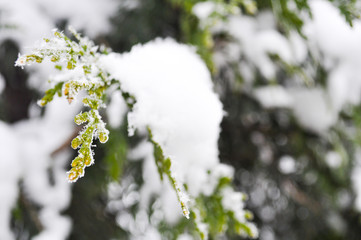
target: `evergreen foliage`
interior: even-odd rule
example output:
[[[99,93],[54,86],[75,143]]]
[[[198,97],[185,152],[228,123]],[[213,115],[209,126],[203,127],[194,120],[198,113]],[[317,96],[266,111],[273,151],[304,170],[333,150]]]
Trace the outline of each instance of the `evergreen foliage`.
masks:
[[[0,186],[7,190],[0,189],[0,223],[9,223],[0,226],[0,239],[26,239],[47,240],[56,235],[59,240],[132,239],[235,239],[258,238],[262,240],[340,239],[357,240],[360,235],[361,200],[359,188],[360,179],[361,107],[358,99],[357,50],[352,50],[353,42],[359,39],[352,33],[359,25],[360,2],[339,0],[159,0],[121,1],[111,17],[112,29],[101,25],[92,27],[65,14],[54,15],[52,25],[57,27],[52,36],[44,39],[28,54],[19,56],[16,65],[26,69],[14,68],[15,55],[32,41],[23,25],[25,21],[13,22],[16,16],[24,15],[38,23],[43,19],[39,9],[50,16],[46,2],[21,0],[25,10],[17,15],[6,9],[7,5],[0,0],[0,131],[4,138],[0,143],[3,148],[0,152]],[[206,64],[226,114],[223,119],[218,143],[220,164],[215,168],[209,168],[205,177],[215,186],[207,193],[191,194],[193,186],[181,175],[177,175],[178,161],[170,153],[153,124],[135,131],[134,122],[126,113],[113,111],[123,107],[130,113],[137,108],[138,97],[100,59],[118,52],[129,51],[134,45],[146,43],[158,37],[170,37],[179,42],[192,46]],[[72,117],[75,123],[61,134],[61,121],[54,121],[54,110],[68,112],[58,104],[58,97],[73,106],[80,97],[82,106]],[[328,32],[326,28],[334,29],[335,34],[320,40],[309,32],[310,26],[317,21],[320,25],[316,28],[319,37]],[[33,82],[45,82],[47,61],[56,67],[43,96],[43,84]],[[62,172],[73,158],[67,177],[70,182],[80,181],[62,187],[61,180],[67,176]],[[342,23],[326,18],[331,7],[342,17]],[[173,211],[163,211],[173,206],[168,195],[170,188],[178,208]],[[90,1],[80,1],[73,6],[82,5],[82,11],[89,5],[99,6]],[[157,186],[150,177],[152,170],[162,182]],[[99,15],[89,14],[100,22],[104,10],[99,8]],[[67,26],[76,22],[82,34]],[[70,157],[66,149],[70,146],[77,152]],[[48,128],[47,121],[53,121],[58,129]],[[337,35],[341,24],[346,30]],[[317,4],[326,10],[320,14]],[[37,169],[39,178],[32,178]],[[34,102],[45,108],[37,109]],[[329,21],[334,25],[321,25]],[[333,39],[339,45],[331,45]],[[342,85],[336,79],[344,79]],[[349,42],[341,41],[348,36]],[[177,218],[182,212],[185,217]],[[54,149],[53,141],[58,141]]]

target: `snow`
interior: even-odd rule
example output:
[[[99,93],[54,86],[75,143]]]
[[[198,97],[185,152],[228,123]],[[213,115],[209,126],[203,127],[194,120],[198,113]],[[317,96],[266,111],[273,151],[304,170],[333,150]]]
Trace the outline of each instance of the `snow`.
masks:
[[[309,37],[309,41],[314,41],[321,50],[323,52],[327,53],[328,57],[344,58],[355,55],[359,55],[359,51],[360,47],[358,45],[357,40],[360,36],[360,23],[356,20],[353,28],[347,23],[341,15],[338,9],[328,2],[327,1],[315,0],[310,3],[313,15],[313,19],[307,23],[307,24],[304,28],[305,33]]]
[[[196,4],[192,9],[193,13],[201,20],[207,20],[208,17],[214,12],[216,8],[216,4],[213,2],[208,1],[204,2],[201,2]]]
[[[328,151],[325,157],[326,164],[327,163],[330,168],[339,168],[341,166],[342,162],[342,158],[340,154],[334,151]]]
[[[122,89],[135,95],[137,101],[132,112],[128,113],[129,133],[135,130],[144,135],[148,126],[152,129],[154,140],[162,146],[166,156],[173,160],[172,168],[175,178],[188,185],[188,192],[193,196],[212,193],[220,177],[233,177],[233,168],[219,163],[217,142],[223,115],[222,105],[214,92],[210,74],[204,63],[191,47],[179,44],[170,39],[158,39],[143,46],[134,46],[131,52],[123,55],[115,54],[104,56],[101,62],[104,69],[121,82]],[[49,239],[66,239],[71,229],[71,220],[60,213],[69,206],[71,195],[71,185],[66,182],[64,169],[69,156],[68,151],[55,155],[51,154],[74,133],[73,116],[81,110],[79,104],[74,104],[69,108],[67,103],[56,98],[46,109],[45,115],[41,117],[35,113],[32,118],[10,126],[0,122],[0,128],[6,141],[5,145],[12,145],[7,150],[1,153],[0,165],[4,165],[1,184],[6,190],[6,200],[0,203],[1,238],[9,239],[13,238],[9,225],[11,208],[15,205],[18,192],[18,181],[23,179],[25,196],[39,206],[39,219],[44,229],[32,239],[38,240]],[[65,19],[76,28],[81,29],[92,38],[109,30],[108,18],[116,11],[115,1],[52,1],[38,0],[28,1],[22,0],[9,2],[4,0],[0,0],[0,9],[4,10],[5,22],[17,26],[16,30],[2,27],[0,41],[9,38],[15,40],[19,45],[21,51],[41,38],[60,21]],[[157,210],[169,224],[177,222],[181,215],[174,214],[175,208],[180,210],[176,195],[169,182],[160,182],[154,163],[152,145],[144,143],[145,156],[143,176],[146,183],[140,190],[140,197],[133,200],[140,201],[140,208],[135,218],[129,216],[128,228],[135,232],[134,239],[160,239],[159,234],[147,217],[148,204],[153,194],[158,194],[161,203]],[[116,94],[112,97],[108,112],[111,125],[117,128],[122,122],[125,105]],[[43,79],[50,74],[48,66],[35,68],[30,81],[31,85],[41,89],[44,84],[34,79]],[[75,79],[81,81],[79,66],[74,71],[52,77],[54,82],[69,78],[69,74]],[[48,171],[50,168],[54,174],[54,185],[49,182]],[[199,226],[204,230],[208,227],[200,222]],[[187,194],[180,194],[181,199],[187,199]],[[239,209],[238,215],[242,216],[244,209]],[[12,171],[5,171],[9,166]],[[57,42],[54,47],[61,46]],[[16,150],[21,145],[21,151]]]
[[[154,140],[160,144],[166,156],[170,157],[173,161],[172,170],[175,174],[176,178],[188,185],[189,193],[193,196],[197,196],[206,188],[208,193],[212,191],[207,188],[208,180],[207,171],[212,169],[219,164],[217,143],[220,130],[220,122],[223,116],[222,106],[217,96],[213,91],[210,75],[205,65],[190,47],[178,44],[173,39],[157,39],[147,44],[135,46],[130,52],[122,55],[112,54],[103,57],[100,61],[103,69],[110,73],[112,78],[120,80],[123,90],[134,95],[136,99],[136,103],[128,116],[131,136],[136,129],[140,134],[146,134],[148,125],[152,131]],[[181,215],[174,214],[174,209],[179,209],[175,193],[168,182],[161,183],[154,163],[152,146],[148,146],[144,165],[143,177],[145,183],[141,190],[141,200],[140,205],[146,208],[153,193],[161,195],[162,206],[166,221],[174,224]]]
[[[193,237],[191,235],[187,234],[182,234],[178,236],[177,240],[193,240]]]
[[[333,126],[337,123],[339,114],[347,105],[358,105],[361,101],[361,69],[358,65],[361,61],[361,20],[355,19],[351,28],[345,21],[339,10],[328,1],[320,0],[309,1],[313,17],[313,19],[305,18],[305,24],[303,31],[307,37],[307,41],[291,32],[288,42],[281,36],[274,32],[276,28],[270,23],[261,29],[255,18],[262,19],[259,17],[253,18],[238,16],[232,18],[228,28],[229,32],[238,39],[243,54],[250,59],[266,78],[273,78],[277,68],[265,56],[269,44],[273,47],[272,51],[291,62],[301,64],[306,61],[308,52],[312,52],[312,56],[321,62],[328,73],[326,81],[326,88],[317,87],[302,87],[296,84],[289,84],[285,87],[262,87],[254,91],[254,96],[265,108],[276,107],[287,107],[291,108],[299,124],[306,129],[323,136]],[[361,210],[360,168],[358,163],[354,168],[353,179],[353,184],[358,196],[356,202],[356,207]],[[341,157],[336,152],[329,152],[325,159],[327,164],[332,168],[339,167],[342,163]],[[264,30],[270,31],[264,42],[257,37],[263,35]],[[306,73],[312,75],[312,71],[305,67]],[[269,43],[267,37],[271,37]]]
[[[0,7],[1,11],[0,18],[1,23],[11,27],[0,27],[0,43],[7,39],[14,40],[18,45],[21,53],[26,52],[28,47],[33,46],[35,42],[39,41],[48,36],[52,29],[56,28],[60,21],[67,20],[67,25],[73,25],[76,29],[81,30],[87,35],[94,38],[101,34],[105,34],[111,30],[110,19],[115,13],[120,3],[114,0],[98,1],[100,0],[79,0],[75,1],[67,0],[55,0],[51,1],[43,0],[18,0],[14,1],[4,0],[0,0]],[[32,73],[29,78],[29,84],[32,88],[46,90],[47,85],[45,80],[57,71],[49,64],[43,63],[43,64],[31,66],[29,69]]]
[[[31,114],[31,119],[20,122],[10,126],[0,121],[0,146],[7,146],[0,151],[0,207],[0,239],[10,240],[14,238],[9,226],[11,209],[15,206],[18,196],[18,182],[23,179],[25,197],[40,206],[39,219],[45,229],[32,239],[38,240],[47,239],[62,240],[67,238],[71,228],[71,222],[69,218],[63,216],[61,212],[68,207],[71,197],[71,187],[66,180],[65,167],[69,158],[69,152],[65,151],[53,156],[52,153],[73,134],[74,126],[72,118],[79,110],[79,104],[69,107],[65,100],[56,99],[45,109],[45,114],[42,118],[36,113]],[[18,0],[14,1],[0,0],[0,22],[11,27],[0,27],[0,43],[6,39],[14,40],[18,45],[22,53],[27,47],[46,36],[56,25],[58,21],[68,19],[68,23],[83,31],[93,38],[110,30],[110,24],[108,20],[117,9],[117,4],[114,0],[100,1],[94,0],[70,1],[58,0],[54,1],[38,0]],[[32,68],[29,80],[30,86],[39,89],[43,89],[50,74],[54,72],[50,66],[45,63]],[[49,168],[53,171],[54,185],[49,182],[48,172]],[[5,81],[0,75],[0,94],[5,86]],[[30,112],[38,111],[33,104]]]
[[[296,88],[289,91],[294,99],[294,103],[293,108],[294,114],[297,120],[304,128],[320,134],[325,133],[331,126],[335,124],[337,120],[338,114],[333,108],[329,100],[329,96],[327,94],[323,89],[319,88]]]
[[[71,222],[69,218],[64,217],[60,216],[58,211],[54,211],[53,209],[44,208],[46,209],[41,210],[39,216],[40,219],[45,229],[38,235],[32,238],[34,240],[50,240],[48,239],[57,240],[62,240],[67,238],[71,228]]]
[[[253,95],[261,104],[264,108],[284,108],[291,109],[300,125],[306,129],[319,134],[325,133],[329,128],[335,124],[338,118],[338,111],[334,109],[334,108],[327,92],[321,88],[300,88],[292,87],[286,88],[277,84],[277,86],[267,86],[255,88]]]
[[[245,196],[242,193],[238,192],[234,192],[234,190],[232,188],[228,187],[222,190],[222,196],[223,194],[222,203],[223,206],[226,210],[231,211],[237,213],[242,213],[244,206],[243,200]],[[244,222],[245,220],[244,214],[236,214],[236,219],[241,222]]]
[[[305,61],[307,57],[308,51],[305,40],[297,33],[293,31],[290,34],[289,38],[291,50],[292,57],[294,62],[297,63],[301,63]]]
[[[261,73],[265,78],[270,79],[275,78],[277,68],[269,57],[269,54],[273,54],[277,55],[286,62],[293,62],[294,58],[292,52],[292,47],[288,40],[275,29],[275,25],[271,15],[266,12],[259,15],[255,18],[239,15],[230,17],[228,25],[225,28],[231,35],[235,37],[243,53],[254,65],[258,67]],[[263,23],[267,21],[267,25]]]
[[[0,42],[4,40],[9,38],[15,40],[19,45],[22,50],[24,47],[32,45],[36,41],[42,38],[44,34],[49,32],[54,27],[53,22],[38,6],[34,1],[22,0],[12,1],[4,0],[0,0],[1,18],[4,22],[11,26],[15,26],[17,28],[0,28]]]
[[[361,37],[361,21],[355,20],[353,29],[348,25],[335,7],[327,1],[315,0],[310,3],[314,18],[311,19],[304,15],[305,24],[303,30],[308,40],[301,37],[292,30],[287,38],[279,32],[273,14],[269,11],[262,11],[254,17],[245,16],[241,14],[230,17],[228,22],[222,30],[226,31],[235,38],[237,44],[231,43],[232,51],[227,51],[228,46],[224,47],[223,52],[215,52],[215,63],[219,66],[223,66],[225,61],[238,62],[240,71],[249,87],[253,83],[252,76],[255,72],[253,66],[257,68],[264,77],[269,80],[276,80],[276,75],[279,70],[279,66],[269,58],[269,54],[276,54],[285,62],[290,65],[297,65],[306,63],[309,52],[323,63],[329,73],[326,90],[318,87],[305,87],[304,80],[294,77],[282,86],[264,86],[253,89],[252,94],[265,108],[291,108],[299,124],[309,130],[318,134],[325,134],[337,121],[339,112],[348,104],[358,104],[361,100],[361,72],[357,63],[361,61],[361,48],[359,44]],[[305,65],[304,71],[306,75],[313,76],[312,67]],[[245,57],[246,61],[240,62],[241,56]]]
[[[359,43],[361,39],[361,20],[355,20],[352,28],[345,22],[343,17],[340,15],[339,10],[326,1],[315,0],[311,4],[312,11],[314,17],[312,21],[308,21],[304,28],[305,33],[308,38],[311,45],[315,46],[322,54],[321,60],[325,62],[329,75],[327,86],[327,95],[329,96],[331,108],[337,113],[348,103],[356,105],[360,103],[361,89],[361,71],[358,64],[361,59],[361,47]]]
[[[111,29],[109,18],[113,16],[116,12],[118,4],[116,0],[108,0],[104,1],[94,0],[79,0],[75,1],[71,0],[62,0],[52,1],[50,4],[48,0],[35,0],[35,1],[46,15],[51,17],[55,20],[68,19],[68,24],[79,30],[84,30],[87,36],[93,38],[100,34],[107,33]]]
[[[192,8],[192,12],[200,19],[201,25],[203,27],[212,26],[214,27],[223,23],[216,21],[216,19],[211,15],[216,14],[220,16],[226,16],[229,14],[239,14],[240,12],[240,8],[235,4],[228,4],[220,2],[210,1],[206,1],[202,2],[199,2],[195,4]]]
[[[192,49],[184,45],[180,45],[170,39],[158,39],[143,46],[134,46],[130,53],[121,55],[113,54],[104,57],[101,61],[105,70],[110,73],[113,78],[120,79],[124,90],[133,94],[137,100],[133,110],[128,115],[129,126],[144,134],[148,126],[152,129],[154,140],[162,146],[166,156],[171,156],[177,169],[177,174],[189,184],[190,193],[196,195],[200,193],[203,183],[206,179],[205,170],[210,169],[218,163],[218,157],[217,142],[220,129],[219,125],[223,115],[221,103],[213,91],[209,73],[205,65]],[[194,185],[201,176],[204,180],[199,182],[199,186]],[[187,174],[190,170],[193,174]],[[193,179],[195,175],[198,179]]]
[[[111,97],[110,102],[106,108],[106,112],[108,117],[108,121],[109,125],[113,128],[117,128],[121,126],[123,122],[123,119],[126,113],[127,109],[126,103],[124,101],[120,92],[119,91],[115,92],[111,95]]]
[[[44,227],[43,231],[33,238],[37,240],[44,239],[65,239],[70,232],[71,226],[70,220],[59,213],[69,206],[71,198],[71,185],[67,183],[65,170],[68,166],[68,160],[70,156],[70,152],[65,152],[52,156],[52,152],[69,139],[75,129],[72,120],[75,113],[79,111],[79,104],[75,104],[71,107],[62,99],[55,99],[52,103],[48,105],[45,115],[42,119],[35,119],[23,122],[16,125],[16,130],[18,134],[20,143],[25,148],[19,158],[23,160],[22,165],[24,173],[24,189],[27,197],[42,207],[39,216],[40,220]],[[49,168],[53,170],[54,184],[49,183],[48,170]],[[62,128],[57,127],[61,124]]]
[[[290,47],[288,41],[281,34],[274,30],[266,30],[256,33],[253,40],[255,45],[254,51],[252,55],[250,55],[253,61],[257,63],[260,70],[263,75],[268,79],[275,78],[276,70],[274,65],[268,55],[269,54],[276,54],[283,60],[289,63],[292,63],[292,56]]]
[[[60,99],[56,99],[47,107],[44,118],[35,118],[9,126],[0,121],[0,131],[3,137],[0,139],[2,146],[8,146],[0,152],[0,183],[1,189],[0,194],[6,194],[2,198],[0,205],[0,239],[14,239],[9,228],[10,216],[10,212],[16,202],[18,195],[18,184],[19,180],[23,180],[25,197],[34,202],[41,208],[39,218],[44,229],[39,235],[33,238],[37,240],[46,239],[65,239],[70,232],[71,224],[70,220],[60,214],[70,204],[71,194],[71,185],[67,184],[65,169],[69,157],[69,152],[62,152],[52,157],[52,152],[55,150],[72,135],[73,129],[72,119],[74,115],[79,109],[79,105],[75,105],[70,108],[64,100]],[[48,169],[53,169],[54,184],[49,182]],[[61,124],[62,128],[57,127]]]
[[[296,163],[295,159],[293,157],[286,155],[284,156],[282,156],[279,160],[279,165],[278,167],[280,171],[284,174],[288,174],[293,173],[297,170]]]
[[[137,148],[132,150],[131,154],[136,152],[137,158],[144,158],[143,167],[143,177],[144,183],[141,187],[139,192],[140,196],[139,204],[140,208],[144,210],[149,208],[152,198],[156,195],[160,196],[160,209],[161,209],[165,220],[169,223],[174,224],[180,219],[181,215],[181,209],[179,206],[176,195],[174,191],[171,187],[169,182],[166,180],[163,182],[161,181],[155,164],[155,160],[153,154],[153,146],[148,142],[142,142]],[[177,212],[180,214],[175,214]]]
[[[80,30],[84,30],[87,35],[93,38],[100,34],[104,34],[110,30],[110,25],[109,18],[117,11],[117,3],[113,0],[100,1],[96,0],[79,0],[75,1],[67,0],[57,0],[53,1],[41,0],[20,0],[14,1],[4,0],[0,0],[0,8],[2,11],[1,20],[7,24],[17,28],[1,28],[0,41],[10,37],[20,44],[21,48],[33,45],[33,43],[41,38],[52,29],[56,27],[56,22],[67,19],[69,24]]]
[[[10,229],[11,209],[15,206],[16,200],[18,196],[18,180],[22,172],[20,168],[19,169],[20,161],[17,140],[15,135],[10,126],[0,121],[0,132],[1,136],[0,141],[1,146],[6,146],[0,152],[0,199],[1,197],[0,206],[0,239],[15,239]]]
[[[265,87],[261,87],[257,88],[254,89],[254,95],[257,100],[261,103],[263,107],[268,108],[272,108],[276,107],[283,108],[288,108],[292,107],[293,103],[293,99],[292,97],[283,86],[266,86]]]
[[[209,72],[192,48],[178,44],[170,39],[158,39],[145,45],[135,46],[129,54],[111,54],[101,60],[104,68],[122,83],[122,88],[136,96],[137,102],[132,112],[128,113],[129,131],[145,134],[148,126],[152,129],[154,137],[173,161],[172,170],[177,173],[177,178],[188,185],[190,195],[211,194],[217,179],[223,176],[232,177],[232,169],[219,163],[217,145],[220,122],[223,116],[222,105],[213,90]],[[219,66],[226,60],[238,61],[244,55],[247,61],[239,63],[239,67],[245,75],[248,83],[252,83],[254,67],[258,68],[264,78],[275,79],[279,67],[267,55],[276,54],[288,63],[304,63],[310,50],[319,52],[314,54],[326,67],[329,73],[326,90],[320,87],[312,88],[297,86],[269,86],[256,88],[251,94],[266,108],[280,107],[292,109],[294,115],[301,126],[321,135],[328,131],[337,121],[339,112],[348,104],[359,104],[361,100],[361,71],[359,65],[361,61],[361,21],[355,20],[353,29],[349,27],[337,9],[327,1],[315,0],[310,2],[314,18],[306,22],[304,29],[308,43],[292,31],[288,39],[279,33],[271,12],[262,12],[254,18],[239,14],[230,18],[228,23],[216,27],[229,31],[237,40],[226,48],[227,56],[215,53],[215,61]],[[75,107],[70,112],[67,103],[56,100],[47,108],[44,118],[35,115],[32,119],[10,126],[0,121],[0,146],[8,146],[0,152],[0,233],[0,239],[13,239],[9,224],[11,211],[18,196],[18,181],[23,178],[26,196],[41,206],[40,219],[46,229],[33,239],[65,239],[70,230],[70,220],[59,213],[68,206],[70,199],[70,186],[65,182],[64,168],[67,152],[52,158],[51,152],[69,137],[73,132],[72,118],[80,107]],[[22,51],[52,29],[57,21],[67,18],[70,24],[93,38],[110,30],[108,17],[116,12],[116,1],[72,1],[20,0],[16,1],[0,0],[0,21],[18,28],[0,28],[0,42],[9,37],[18,43]],[[136,159],[144,157],[143,176],[145,183],[134,201],[140,201],[141,210],[147,209],[153,194],[160,195],[160,210],[168,223],[175,223],[182,215],[172,214],[179,208],[175,195],[168,182],[161,183],[154,163],[151,144],[143,142],[137,150],[130,153]],[[113,94],[107,110],[110,125],[115,128],[121,126],[126,107],[119,93]],[[160,238],[156,230],[138,214],[136,219],[126,215],[122,216],[134,233],[140,231],[139,236]],[[49,73],[49,65],[40,65],[30,80],[32,87],[42,86]],[[215,8],[214,3],[204,2],[196,5],[193,11],[200,19],[206,19]],[[285,174],[294,173],[296,166],[295,160],[287,155],[280,159],[279,169]],[[353,184],[358,196],[355,206],[361,211],[360,166],[356,165],[353,174]],[[330,151],[325,159],[330,167],[338,167],[341,163],[340,156]],[[224,190],[224,205],[231,209],[236,207],[231,200],[240,196]],[[55,183],[52,187],[47,178],[47,171],[50,167],[54,171]],[[133,9],[139,2],[122,1]],[[4,80],[0,75],[0,94],[4,87]],[[144,224],[137,226],[138,220]],[[211,169],[211,176],[206,172]]]
[[[123,91],[130,93],[135,97],[136,103],[128,114],[129,135],[132,136],[136,132],[141,135],[146,135],[148,126],[151,130],[155,141],[162,147],[165,157],[169,157],[172,161],[171,171],[174,176],[179,182],[180,187],[183,183],[187,185],[187,193],[192,199],[202,194],[207,196],[213,193],[221,177],[232,179],[234,172],[233,168],[219,162],[217,145],[220,128],[220,123],[223,117],[222,105],[218,97],[214,92],[210,74],[204,63],[191,47],[177,43],[171,39],[157,39],[144,45],[135,45],[129,53],[121,54],[114,53],[100,57],[100,68],[109,73],[111,78],[119,80]],[[129,153],[129,157],[135,159],[143,158],[143,184],[140,189],[139,206],[139,212],[148,211],[150,202],[154,196],[158,194],[159,209],[167,223],[172,225],[178,222],[181,217],[181,210],[174,190],[168,180],[161,182],[155,163],[153,152],[153,146],[148,142],[143,142]],[[235,215],[240,222],[245,222],[243,206],[243,195],[230,188],[223,192],[225,208],[234,211]],[[150,222],[146,227],[139,229],[141,225],[135,224],[139,227],[133,228],[131,223],[127,228],[132,234],[142,240],[146,230],[154,223]],[[208,226],[198,219],[197,225],[206,235]],[[180,198],[186,202],[188,196],[181,193]],[[138,222],[137,218],[128,221]],[[173,214],[176,210],[180,214]],[[197,211],[196,207],[191,210]]]

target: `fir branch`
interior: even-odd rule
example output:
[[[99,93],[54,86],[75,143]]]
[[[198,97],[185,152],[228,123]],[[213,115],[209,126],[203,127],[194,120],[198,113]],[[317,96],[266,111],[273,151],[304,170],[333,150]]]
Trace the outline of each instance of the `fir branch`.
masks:
[[[149,141],[153,144],[155,161],[161,180],[163,180],[163,175],[167,176],[172,186],[176,193],[177,197],[178,200],[181,206],[183,214],[187,219],[189,219],[189,215],[190,213],[188,208],[187,203],[189,200],[188,195],[183,192],[185,191],[182,191],[179,183],[175,176],[171,171],[171,160],[169,157],[165,157],[163,151],[163,150],[159,144],[154,140],[152,132],[150,128],[151,127],[148,127]]]

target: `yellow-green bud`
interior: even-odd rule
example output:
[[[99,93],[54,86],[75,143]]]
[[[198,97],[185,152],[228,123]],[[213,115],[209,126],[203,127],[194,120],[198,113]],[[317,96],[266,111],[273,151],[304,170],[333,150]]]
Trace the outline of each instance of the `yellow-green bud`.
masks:
[[[170,158],[166,158],[168,159],[165,159],[163,164],[164,168],[165,171],[169,171],[171,166],[171,162]]]
[[[75,168],[77,172],[79,177],[83,176],[84,174],[84,167],[82,166],[79,166],[75,167]]]
[[[74,149],[76,149],[82,144],[82,140],[78,137],[77,137],[73,139],[71,143],[71,147]]]
[[[74,120],[77,125],[79,125],[87,121],[88,119],[88,113],[86,112],[82,113],[80,113],[75,116]]]
[[[66,83],[65,83],[63,92],[65,96],[68,96],[69,95],[70,83],[68,82]]]
[[[75,64],[74,64],[70,61],[68,61],[67,65],[67,69],[71,70],[75,68]]]
[[[245,218],[248,220],[252,220],[253,218],[254,217],[252,212],[246,210],[245,213]]]
[[[84,162],[85,166],[90,166],[93,162],[92,156],[89,154],[84,157]]]
[[[88,98],[84,98],[82,101],[84,104],[89,105],[89,99]]]
[[[104,132],[100,132],[99,135],[99,140],[102,144],[103,143],[107,142],[109,137],[108,138],[108,133]]]
[[[242,199],[243,201],[247,201],[248,199],[248,195],[247,195],[243,193],[242,194]]]
[[[79,156],[77,157],[72,161],[71,166],[74,167],[83,167],[84,163],[84,158],[83,158]]]
[[[78,173],[72,169],[72,171],[71,169],[68,173],[68,181],[73,182],[75,182],[76,181],[78,177]]]
[[[43,99],[42,99],[37,102],[39,106],[44,107],[47,103],[47,101]]]
[[[59,57],[53,56],[52,55],[51,60],[52,62],[56,62],[59,61]]]

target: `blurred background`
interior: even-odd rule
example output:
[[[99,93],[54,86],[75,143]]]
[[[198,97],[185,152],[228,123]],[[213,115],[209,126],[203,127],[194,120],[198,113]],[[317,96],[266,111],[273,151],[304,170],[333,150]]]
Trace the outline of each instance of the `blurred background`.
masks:
[[[79,130],[71,120],[80,106],[68,106],[65,100],[58,100],[44,109],[35,105],[48,87],[48,76],[54,71],[47,65],[32,66],[26,69],[15,68],[14,64],[19,52],[23,53],[55,28],[66,31],[69,24],[99,44],[103,44],[120,53],[129,51],[134,44],[145,43],[158,37],[170,37],[179,42],[193,45],[210,70],[216,91],[219,95],[226,113],[221,125],[222,129],[219,140],[220,161],[235,168],[234,187],[247,194],[246,208],[252,211],[262,240],[361,240],[361,40],[360,1],[324,0],[211,0],[207,1],[187,0],[53,0],[0,0],[0,229],[3,233],[1,240],[18,239],[41,239],[38,234],[47,228],[57,232],[57,239],[83,240],[108,239],[159,239],[150,233],[145,234],[141,227],[143,216],[135,215],[140,196],[139,189],[144,183],[141,157],[135,153],[134,148],[140,140],[136,137],[128,138],[126,125],[122,119],[124,113],[116,97],[112,98],[109,106],[103,114],[110,127],[110,142],[96,148],[96,164],[87,170],[87,176],[74,184],[65,183],[65,172],[76,153],[70,149],[70,142]],[[164,239],[191,239],[181,235],[185,227],[184,223],[169,224],[160,220],[157,230]],[[220,239],[243,239],[239,236],[225,236]],[[57,224],[48,227],[49,219]]]

